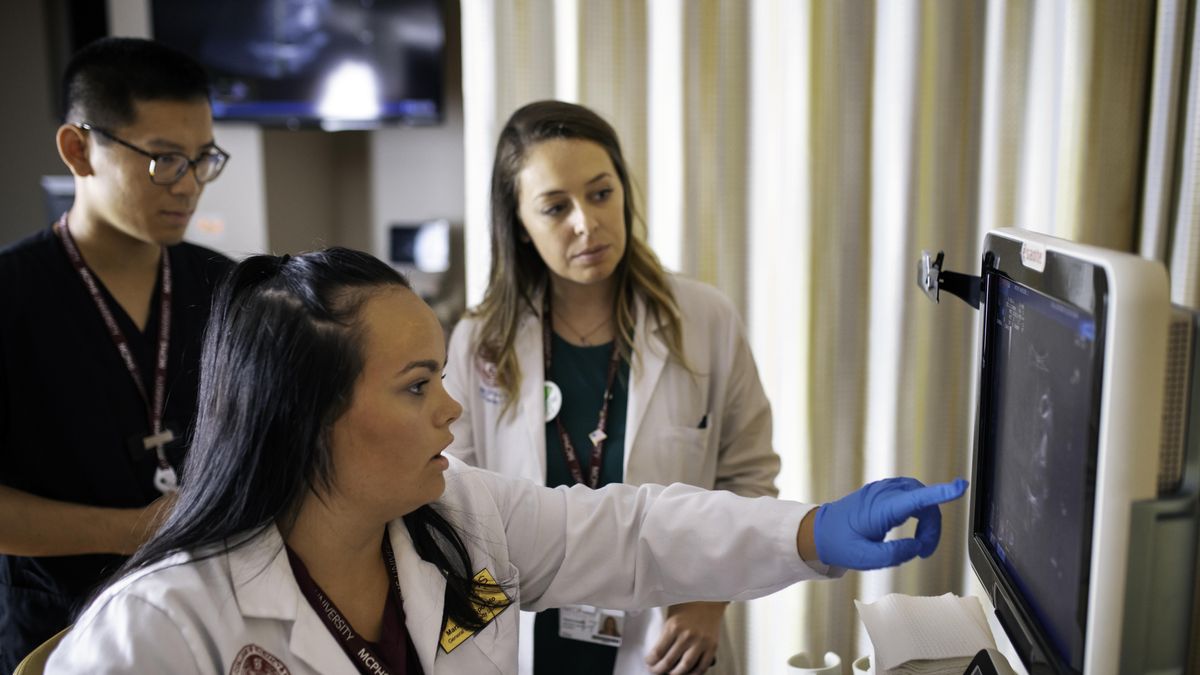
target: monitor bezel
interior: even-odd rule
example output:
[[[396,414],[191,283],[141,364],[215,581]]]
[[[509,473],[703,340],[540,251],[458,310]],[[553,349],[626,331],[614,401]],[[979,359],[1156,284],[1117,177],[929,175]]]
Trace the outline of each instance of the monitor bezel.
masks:
[[[1104,266],[1052,250],[1046,250],[1041,271],[1030,266],[1022,259],[1022,241],[992,237],[983,254],[979,393],[976,423],[968,550],[969,558],[1020,658],[1031,672],[1082,673],[1086,649],[1091,560],[1093,550],[1092,531],[1095,516],[1096,476],[1099,449],[1108,312],[1109,282]],[[1069,657],[1080,665],[1078,669],[1058,654],[1046,635],[1041,623],[1001,561],[997,559],[987,539],[988,482],[979,475],[990,465],[984,428],[991,405],[989,384],[994,376],[990,351],[994,346],[991,326],[998,283],[1002,278],[1088,313],[1095,322],[1096,334],[1088,436],[1086,491],[1090,498],[1085,507],[1078,593],[1078,651]]]
[[[1108,288],[1103,322],[1097,322],[1097,331],[1104,329],[1103,371],[1092,522],[1092,555],[1087,574],[1086,634],[1082,664],[1085,673],[1106,673],[1121,661],[1127,616],[1126,598],[1134,504],[1157,499],[1159,439],[1162,435],[1163,393],[1171,293],[1163,262],[1097,246],[1081,244],[1020,228],[1002,228],[986,233],[982,255],[995,254],[1002,270],[1014,270],[1015,280],[1037,280],[1037,275],[1062,277],[1068,270],[1060,264],[1070,258],[1092,265],[1103,272]],[[1038,641],[1029,628],[1013,621],[1012,594],[995,582],[996,572],[968,531],[968,555],[975,573],[983,585],[983,597],[1009,625],[1004,627],[1014,650],[1026,649],[1031,671],[1053,672],[1049,657],[1036,657],[1033,652],[1048,653],[1044,646],[1031,651]],[[971,489],[971,520],[981,507],[975,489]],[[997,634],[997,643],[1004,650],[1003,635]]]

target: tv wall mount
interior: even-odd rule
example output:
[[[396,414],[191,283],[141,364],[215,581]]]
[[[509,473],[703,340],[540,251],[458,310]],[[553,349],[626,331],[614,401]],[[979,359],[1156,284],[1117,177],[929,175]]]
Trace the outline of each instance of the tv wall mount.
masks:
[[[982,277],[942,269],[945,252],[939,251],[934,258],[929,251],[922,251],[918,264],[917,283],[926,295],[936,303],[940,301],[940,292],[943,290],[961,299],[975,309],[979,309],[982,284]]]

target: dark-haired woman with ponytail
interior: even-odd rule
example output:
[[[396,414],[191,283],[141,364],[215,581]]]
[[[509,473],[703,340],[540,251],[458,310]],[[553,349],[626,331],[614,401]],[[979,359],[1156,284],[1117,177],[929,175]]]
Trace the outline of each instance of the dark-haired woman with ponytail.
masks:
[[[962,486],[876,485],[822,507],[670,486],[553,489],[471,468],[442,456],[462,407],[441,386],[446,357],[444,336],[433,312],[390,267],[364,253],[334,249],[291,257],[255,256],[240,262],[218,293],[203,348],[199,417],[176,506],[167,520],[83,612],[47,664],[49,673],[374,674],[516,673],[518,634],[517,606],[536,609],[580,602],[627,609],[691,600],[758,597],[799,580],[832,576],[830,566],[883,566],[933,552],[941,523],[936,503],[961,494]],[[918,515],[917,540],[882,542],[890,522]]]

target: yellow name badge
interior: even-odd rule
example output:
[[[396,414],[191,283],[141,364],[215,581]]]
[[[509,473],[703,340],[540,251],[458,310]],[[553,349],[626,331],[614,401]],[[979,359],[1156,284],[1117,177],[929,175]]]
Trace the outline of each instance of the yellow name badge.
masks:
[[[495,579],[486,568],[474,576],[475,582],[479,584],[494,587],[490,590],[486,589],[481,592],[484,604],[476,603],[474,608],[485,624],[489,623],[510,605],[511,601],[505,593],[499,588]],[[444,652],[449,653],[473,635],[475,631],[469,631],[459,626],[451,619],[447,618],[440,640],[440,646]]]

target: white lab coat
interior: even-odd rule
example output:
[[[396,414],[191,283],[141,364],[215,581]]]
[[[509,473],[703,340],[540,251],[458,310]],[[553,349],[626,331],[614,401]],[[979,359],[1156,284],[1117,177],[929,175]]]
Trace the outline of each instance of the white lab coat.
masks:
[[[698,281],[672,276],[668,278],[681,312],[684,348],[690,370],[671,358],[658,323],[637,298],[634,353],[627,405],[624,453],[624,482],[632,485],[682,483],[749,496],[777,496],[774,480],[781,464],[771,445],[771,413],[741,321],[731,303],[717,290]],[[472,351],[479,322],[468,317],[455,328],[449,345],[446,388],[465,407],[461,418],[451,427],[456,439],[447,452],[481,468],[546,484],[543,329],[540,316],[528,312],[522,319],[514,344],[522,377],[519,398],[502,418],[503,398],[488,368]],[[646,672],[644,658],[660,637],[666,612],[659,608],[628,615],[615,669],[617,674]],[[710,675],[734,675],[740,671],[727,626],[723,626],[716,667]],[[524,616],[521,675],[532,673],[532,615]],[[533,302],[540,314],[541,296]]]
[[[452,463],[445,493],[434,505],[462,531],[475,570],[488,569],[524,607],[536,610],[576,601],[616,608],[632,608],[702,599],[750,598],[768,594],[794,582],[829,575],[828,567],[803,563],[796,551],[797,525],[812,506],[770,499],[748,499],[682,486],[615,486],[594,492],[580,487],[551,489]],[[50,658],[46,673],[202,673],[216,675],[269,671],[232,668],[240,655],[256,655],[280,674],[357,675],[353,664],[298,589],[277,530],[272,526],[239,548],[202,559],[184,553],[119,580],[92,603]],[[418,557],[403,522],[395,520],[388,529],[396,556],[408,629],[426,675],[517,673],[518,611],[510,608],[448,654],[438,648],[446,583],[436,568]]]

